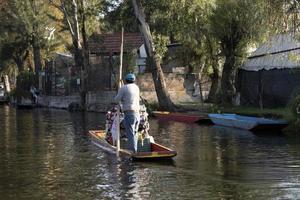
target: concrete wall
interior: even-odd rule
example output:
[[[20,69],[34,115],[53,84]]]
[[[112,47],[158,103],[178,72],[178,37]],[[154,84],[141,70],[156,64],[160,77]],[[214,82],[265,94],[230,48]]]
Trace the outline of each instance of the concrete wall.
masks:
[[[39,96],[38,99],[38,103],[40,106],[47,107],[55,108],[66,109],[68,108],[69,104],[74,103],[80,103],[80,96],[78,95],[73,95],[69,96]]]
[[[116,94],[116,91],[100,91],[98,92],[90,92],[88,93],[86,98],[87,106],[87,111],[104,112],[105,112],[111,107],[111,103],[113,98]],[[80,104],[80,96],[78,95],[73,95],[69,96],[39,96],[38,98],[38,102],[40,106],[52,108],[67,109],[71,103],[75,103]]]

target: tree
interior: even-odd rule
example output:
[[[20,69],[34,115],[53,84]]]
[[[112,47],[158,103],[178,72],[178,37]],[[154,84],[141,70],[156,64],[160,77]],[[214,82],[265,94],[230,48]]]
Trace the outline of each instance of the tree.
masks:
[[[189,72],[193,72],[197,74],[199,84],[201,87],[201,80],[204,73],[209,75],[212,80],[212,84],[209,97],[209,102],[214,100],[219,87],[220,69],[219,63],[220,57],[219,55],[220,47],[217,41],[211,33],[209,23],[209,17],[211,14],[212,9],[214,5],[214,1],[192,0],[188,1],[174,0],[169,0],[163,1],[156,0],[148,2],[151,12],[151,22],[152,20],[154,30],[158,33],[169,36],[171,42],[180,42],[183,46],[181,53],[178,56],[186,66],[189,66]]]
[[[18,14],[16,5],[10,1],[3,4],[2,11],[0,16],[2,23],[0,24],[1,36],[0,42],[1,50],[1,62],[4,63],[7,61],[12,60],[15,62],[20,72],[24,70],[24,64],[26,59],[28,58],[30,45],[30,33],[29,35],[26,29],[26,25],[22,21],[18,20],[20,16]]]
[[[74,55],[75,64],[78,69],[80,69],[80,87],[81,105],[85,110],[86,103],[87,83],[87,79],[89,66],[89,62],[88,43],[87,41],[89,33],[94,31],[98,27],[94,25],[98,21],[97,18],[101,12],[101,10],[104,5],[104,0],[56,0],[50,1],[53,6],[63,13],[63,20],[62,29],[66,29],[70,33],[72,40],[72,51]],[[88,26],[92,24],[92,26]]]
[[[299,30],[300,22],[299,24],[300,14],[300,1],[298,0],[284,0],[286,1],[278,0],[265,0],[265,9],[268,22],[267,25],[268,29],[270,33],[271,34],[289,31],[294,31],[294,32]]]
[[[155,87],[159,104],[160,109],[170,111],[174,111],[175,109],[174,105],[171,100],[166,85],[163,72],[160,63],[160,59],[156,51],[153,40],[148,23],[145,20],[145,15],[138,0],[132,0],[132,4],[134,8],[134,12],[136,17],[139,24],[140,32],[142,33],[144,41],[145,47],[149,61],[150,66]]]
[[[235,78],[237,69],[245,55],[248,45],[253,41],[259,39],[264,28],[265,17],[264,12],[265,5],[263,1],[257,0],[217,0],[216,6],[212,13],[211,20],[211,27],[212,33],[217,40],[220,41],[222,53],[225,59],[223,67],[221,82],[221,104],[232,104],[235,93]]]
[[[21,55],[23,50],[27,55],[32,55],[34,67],[36,74],[41,70],[43,57],[48,47],[48,42],[45,37],[48,32],[47,28],[55,25],[49,19],[48,14],[50,12],[49,8],[45,2],[41,0],[28,0],[22,1],[12,0],[6,2],[5,6],[1,9],[1,18],[2,23],[0,24],[2,32],[0,33],[2,41],[0,45],[2,44],[3,48],[1,48],[6,55],[3,55],[5,59],[11,59],[17,57],[19,69],[22,70],[20,58],[23,60]],[[17,56],[13,56],[14,54],[18,54]],[[28,59],[32,59],[29,56]],[[3,49],[4,48],[9,48],[7,49]]]

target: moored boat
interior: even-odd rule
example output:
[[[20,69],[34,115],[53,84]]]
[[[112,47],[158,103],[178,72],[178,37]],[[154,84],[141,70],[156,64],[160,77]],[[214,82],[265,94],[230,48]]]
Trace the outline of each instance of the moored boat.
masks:
[[[7,98],[0,96],[0,104],[3,104],[8,102],[7,99]]]
[[[283,120],[277,120],[262,118],[245,116],[234,114],[210,114],[208,115],[214,124],[224,126],[238,128],[253,131],[265,131],[274,130],[279,131],[288,126],[287,122]]]
[[[171,158],[177,155],[177,152],[157,143],[153,142],[149,142],[149,148],[138,149],[138,152],[135,153],[124,148],[120,148],[119,154],[125,156],[130,157],[134,159],[140,160],[157,159],[162,159]],[[109,143],[106,139],[106,135],[105,130],[91,130],[90,129],[89,134],[93,143],[97,146],[106,151],[112,153],[116,153],[117,149],[116,147]],[[150,149],[146,152],[145,149]]]
[[[17,99],[16,104],[17,108],[24,109],[32,109],[38,107],[37,103],[36,103],[33,101],[31,100],[33,99],[25,98],[22,97],[19,101]]]
[[[211,121],[207,116],[203,115],[199,115],[184,113],[178,113],[166,112],[154,111],[153,113],[155,117],[156,117],[160,120],[169,120],[181,122],[188,123],[197,123],[195,122],[204,123],[211,123]]]

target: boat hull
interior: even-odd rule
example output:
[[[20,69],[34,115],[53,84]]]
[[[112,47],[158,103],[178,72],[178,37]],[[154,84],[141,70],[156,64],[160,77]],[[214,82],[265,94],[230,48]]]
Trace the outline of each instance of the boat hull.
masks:
[[[253,131],[267,131],[274,130],[279,131],[286,127],[287,127],[288,124],[284,121],[280,120],[274,120],[263,118],[252,117],[244,116],[233,114],[210,114],[208,115],[214,124],[224,126],[238,128]]]
[[[0,96],[0,104],[4,104],[8,102],[8,100],[6,96]]]
[[[154,111],[153,113],[155,117],[156,117],[160,120],[168,120],[181,122],[188,123],[194,123],[198,122],[203,123],[211,123],[211,121],[207,116],[197,115],[193,115],[180,113],[176,113],[164,112]]]
[[[134,153],[131,151],[124,149],[121,148],[119,152],[122,156],[130,157],[137,160],[161,159],[171,158],[177,155],[177,152],[157,143],[151,143],[151,151],[149,152],[140,152]],[[103,130],[92,130],[88,132],[91,138],[91,139],[94,144],[107,152],[112,153],[116,153],[117,149],[117,148],[109,143],[105,140],[105,131]]]

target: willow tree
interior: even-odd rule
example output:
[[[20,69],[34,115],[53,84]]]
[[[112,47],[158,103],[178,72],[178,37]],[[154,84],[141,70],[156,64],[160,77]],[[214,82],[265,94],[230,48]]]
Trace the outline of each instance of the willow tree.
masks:
[[[151,26],[157,35],[168,36],[170,43],[181,43],[182,45],[181,50],[177,53],[176,57],[179,58],[183,66],[188,66],[188,71],[197,74],[197,78],[200,85],[204,73],[209,75],[212,80],[212,84],[209,96],[210,100],[215,99],[215,95],[218,89],[219,83],[219,62],[220,56],[218,55],[220,48],[216,39],[214,38],[209,29],[209,17],[214,6],[214,0],[166,0],[164,1],[156,0],[146,1],[147,9],[147,16],[149,16]]]
[[[249,44],[253,41],[258,39],[263,31],[266,30],[264,26],[266,17],[265,12],[266,5],[264,1],[260,0],[217,0],[215,9],[213,11],[210,20],[212,35],[220,42],[222,55],[223,55],[225,59],[222,72],[221,84],[221,88],[220,92],[221,96],[220,103],[232,105],[235,94],[235,79],[237,68],[241,64],[242,58],[245,58],[245,54]]]
[[[145,19],[145,15],[143,9],[139,0],[132,0],[132,3],[134,10],[135,15],[137,20],[139,24],[139,28],[144,40],[144,43],[149,62],[154,83],[159,104],[160,109],[170,111],[174,111],[175,107],[171,99],[167,89],[165,81],[163,72],[161,66],[159,55],[157,54],[156,50],[151,33],[149,25],[146,21]]]
[[[300,23],[299,25],[300,17],[300,1],[298,0],[284,0],[286,1],[278,0],[265,0],[266,2],[266,12],[268,19],[268,27],[270,31],[268,31],[272,34],[273,33],[277,33],[291,31],[295,31],[293,32],[299,31],[299,29]]]

